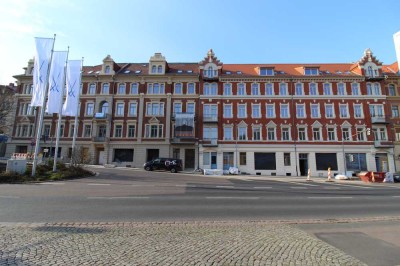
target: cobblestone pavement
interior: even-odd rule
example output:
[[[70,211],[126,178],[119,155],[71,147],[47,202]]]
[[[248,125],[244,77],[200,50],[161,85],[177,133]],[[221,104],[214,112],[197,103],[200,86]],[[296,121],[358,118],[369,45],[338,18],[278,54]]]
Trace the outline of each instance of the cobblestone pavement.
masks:
[[[366,265],[361,262],[339,250],[311,236],[289,224],[261,222],[172,222],[170,223],[93,223],[77,224],[73,223],[47,224],[0,224],[0,265],[156,265],[312,265]]]

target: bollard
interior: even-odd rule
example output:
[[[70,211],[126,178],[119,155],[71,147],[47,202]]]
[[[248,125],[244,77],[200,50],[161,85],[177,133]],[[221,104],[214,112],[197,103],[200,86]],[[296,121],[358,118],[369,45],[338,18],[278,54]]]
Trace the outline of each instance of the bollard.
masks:
[[[311,181],[311,178],[310,180],[311,176],[311,170],[309,167],[308,172],[307,181]]]

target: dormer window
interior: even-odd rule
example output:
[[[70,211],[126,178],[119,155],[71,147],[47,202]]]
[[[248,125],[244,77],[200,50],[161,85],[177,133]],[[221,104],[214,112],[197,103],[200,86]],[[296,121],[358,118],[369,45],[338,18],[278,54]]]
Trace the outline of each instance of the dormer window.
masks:
[[[306,67],[304,70],[304,75],[318,75],[319,73],[319,72],[318,68],[314,68]]]
[[[214,70],[212,66],[209,66],[207,70],[205,72],[205,76],[209,77],[210,78],[214,77],[215,75],[216,77],[216,72],[215,74]]]
[[[105,69],[105,74],[109,74],[111,70],[110,66],[106,66]]]
[[[154,74],[155,74],[157,70],[157,66],[153,65],[151,69],[151,73]]]
[[[368,66],[367,70],[367,74],[368,76],[373,77],[374,75],[374,74],[373,70],[371,66]]]
[[[158,69],[157,72],[157,73],[161,74],[162,72],[162,67],[160,64],[157,69]]]
[[[266,68],[262,67],[264,68],[260,68],[259,73],[260,76],[273,76],[274,74],[274,69],[272,68]]]

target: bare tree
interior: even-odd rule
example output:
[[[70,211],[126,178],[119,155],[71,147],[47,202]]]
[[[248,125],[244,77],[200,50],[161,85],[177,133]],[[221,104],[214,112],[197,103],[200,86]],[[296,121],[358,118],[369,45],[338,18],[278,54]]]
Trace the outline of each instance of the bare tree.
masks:
[[[12,126],[14,121],[13,117],[12,119],[12,114],[14,110],[15,106],[14,90],[12,86],[8,86],[0,85],[0,134],[6,134]]]
[[[86,149],[80,146],[76,146],[71,155],[71,164],[75,166],[86,164],[90,163],[91,160],[90,155],[88,151],[88,149]]]

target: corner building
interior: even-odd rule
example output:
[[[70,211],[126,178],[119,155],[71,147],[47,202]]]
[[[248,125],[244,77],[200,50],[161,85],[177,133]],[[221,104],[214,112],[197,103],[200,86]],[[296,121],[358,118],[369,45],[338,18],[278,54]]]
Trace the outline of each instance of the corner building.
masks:
[[[367,170],[382,171],[395,171],[395,133],[387,93],[389,85],[398,93],[397,71],[389,66],[382,65],[368,48],[357,63],[333,64],[222,64],[211,49],[200,63],[168,63],[162,54],[156,52],[147,63],[117,63],[108,55],[101,65],[84,67],[83,72],[77,145],[91,164],[113,164],[119,166],[142,167],[143,163],[155,157],[174,157],[183,159],[185,171],[197,168],[226,170],[236,165],[242,173],[293,176],[306,175],[309,168],[313,175],[325,176],[329,166],[335,174],[347,171],[355,172]],[[8,148],[9,155],[14,152],[31,152],[38,112],[29,106],[31,95],[33,61],[30,60],[24,74],[15,76],[18,81],[17,112],[12,139]],[[58,156],[64,158],[70,157],[74,118],[63,118]],[[42,134],[47,141],[40,146],[55,154],[54,145],[57,115],[45,115]],[[397,80],[388,85],[387,80]]]

